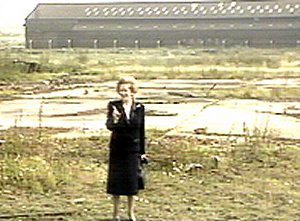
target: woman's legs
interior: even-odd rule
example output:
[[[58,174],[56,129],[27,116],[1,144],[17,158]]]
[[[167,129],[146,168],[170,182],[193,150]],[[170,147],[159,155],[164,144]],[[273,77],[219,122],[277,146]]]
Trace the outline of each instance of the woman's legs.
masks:
[[[113,195],[113,199],[112,197],[113,201],[113,219],[117,220],[119,217],[119,210],[120,200],[120,196],[118,195]]]
[[[136,221],[135,215],[134,214],[135,200],[134,196],[128,196],[128,213],[129,217],[132,221]]]

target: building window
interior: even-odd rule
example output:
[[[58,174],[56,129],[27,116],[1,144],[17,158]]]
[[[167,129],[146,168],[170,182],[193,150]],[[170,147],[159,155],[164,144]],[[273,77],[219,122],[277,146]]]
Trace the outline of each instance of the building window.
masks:
[[[293,14],[295,10],[294,8],[290,8],[289,11],[292,15]]]
[[[197,9],[198,5],[198,3],[192,3],[191,6],[191,10],[193,11]]]
[[[155,7],[153,10],[156,12],[157,11],[159,11],[159,7]]]

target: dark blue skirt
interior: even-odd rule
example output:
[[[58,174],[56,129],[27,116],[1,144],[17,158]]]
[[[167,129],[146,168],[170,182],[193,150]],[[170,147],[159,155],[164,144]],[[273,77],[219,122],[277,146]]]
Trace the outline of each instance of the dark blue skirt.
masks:
[[[115,195],[124,195],[129,196],[137,194],[139,189],[138,179],[139,153],[130,153],[114,154],[110,153],[109,161],[108,176],[107,189],[107,193]]]

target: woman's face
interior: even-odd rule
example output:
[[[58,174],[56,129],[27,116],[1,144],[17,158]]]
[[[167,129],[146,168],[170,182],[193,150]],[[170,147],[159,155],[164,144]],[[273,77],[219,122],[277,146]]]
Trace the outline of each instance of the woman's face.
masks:
[[[119,87],[119,88],[118,92],[122,99],[128,99],[132,98],[133,94],[131,88],[131,84],[130,84],[124,83],[126,84],[121,84]]]

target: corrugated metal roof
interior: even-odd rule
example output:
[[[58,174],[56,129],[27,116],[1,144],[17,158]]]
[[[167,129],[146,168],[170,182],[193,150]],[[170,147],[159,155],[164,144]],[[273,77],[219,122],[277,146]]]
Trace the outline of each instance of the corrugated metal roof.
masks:
[[[259,17],[274,16],[278,17],[283,16],[300,16],[300,3],[293,1],[286,1],[284,2],[214,2],[216,3],[208,2],[131,2],[88,4],[39,4],[27,18],[28,19],[40,19],[63,18],[85,18],[89,19],[122,18],[189,18],[234,17],[247,17],[251,16]]]

